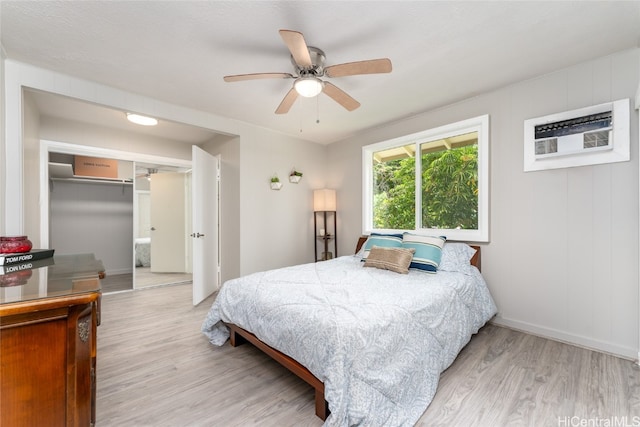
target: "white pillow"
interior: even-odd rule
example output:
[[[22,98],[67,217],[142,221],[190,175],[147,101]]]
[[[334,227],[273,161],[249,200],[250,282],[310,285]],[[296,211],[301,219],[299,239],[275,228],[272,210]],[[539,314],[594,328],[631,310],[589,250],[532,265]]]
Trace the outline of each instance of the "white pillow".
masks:
[[[458,271],[470,265],[470,261],[476,252],[477,251],[465,243],[453,242],[446,242],[442,250],[442,257],[438,269],[446,271]]]

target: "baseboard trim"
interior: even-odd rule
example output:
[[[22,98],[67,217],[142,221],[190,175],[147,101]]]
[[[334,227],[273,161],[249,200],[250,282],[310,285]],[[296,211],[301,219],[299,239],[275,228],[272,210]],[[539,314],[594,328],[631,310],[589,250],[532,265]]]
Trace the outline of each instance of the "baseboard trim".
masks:
[[[596,351],[608,354],[633,361],[637,363],[640,359],[640,351],[637,349],[619,345],[608,342],[568,333],[528,323],[497,316],[490,321],[494,324],[537,336]]]

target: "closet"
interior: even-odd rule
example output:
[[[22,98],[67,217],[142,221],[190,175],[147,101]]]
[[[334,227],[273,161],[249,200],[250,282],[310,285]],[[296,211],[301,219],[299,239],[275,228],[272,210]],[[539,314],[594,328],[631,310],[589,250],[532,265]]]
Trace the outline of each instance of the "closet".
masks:
[[[50,214],[49,219],[50,247],[54,248],[57,254],[94,253],[97,259],[101,259],[109,275],[132,273],[133,245],[133,224],[134,212],[132,175],[133,171],[133,162],[116,161],[118,176],[114,178],[94,178],[74,173],[74,155],[49,153],[49,198]]]
[[[187,264],[186,242],[181,238],[171,240],[172,251],[180,261],[177,265],[164,267],[158,254],[155,258],[161,262],[151,265],[152,248],[150,243],[154,227],[151,221],[151,174],[159,173],[157,165],[138,165],[133,161],[113,160],[118,175],[106,177],[78,175],[77,156],[58,153],[49,153],[49,222],[50,246],[61,254],[90,252],[103,261],[109,279],[118,278],[115,288],[105,289],[107,292],[125,290],[140,287],[187,281],[191,280],[190,268]],[[167,197],[182,205],[176,210],[186,218],[184,195],[186,184],[184,189]],[[177,174],[179,179],[186,181],[184,171],[176,172],[169,168],[161,173]],[[186,223],[177,223],[178,233],[183,236]],[[163,230],[174,230],[173,226],[163,226]],[[161,211],[171,211],[170,207],[162,206]],[[113,286],[112,282],[104,281],[109,286]]]

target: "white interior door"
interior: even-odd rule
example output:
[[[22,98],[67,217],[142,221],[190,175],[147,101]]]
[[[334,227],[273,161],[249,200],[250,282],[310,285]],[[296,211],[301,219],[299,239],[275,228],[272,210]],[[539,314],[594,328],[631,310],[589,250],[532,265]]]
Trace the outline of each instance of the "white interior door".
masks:
[[[218,193],[219,159],[193,145],[192,150],[192,221],[193,227],[191,236],[193,244],[193,306],[198,304],[218,289]]]
[[[150,268],[151,272],[164,273],[176,272],[181,273],[186,272],[186,254],[187,230],[185,204],[186,188],[186,175],[182,173],[168,172],[151,175],[150,189],[151,229]]]

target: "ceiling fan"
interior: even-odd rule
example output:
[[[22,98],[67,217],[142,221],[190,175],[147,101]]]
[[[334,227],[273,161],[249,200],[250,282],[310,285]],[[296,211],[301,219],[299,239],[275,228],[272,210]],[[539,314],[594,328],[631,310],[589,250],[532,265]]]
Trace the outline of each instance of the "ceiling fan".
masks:
[[[156,168],[137,168],[136,172],[136,178],[145,178],[150,179],[151,175],[158,173],[158,169]]]
[[[389,73],[392,69],[391,61],[387,58],[351,62],[324,67],[325,55],[321,49],[306,44],[303,34],[297,31],[281,29],[279,33],[291,54],[291,61],[294,67],[294,73],[259,73],[224,76],[224,82],[232,82],[248,80],[280,78],[285,79],[290,78],[295,79],[292,87],[276,109],[275,114],[284,114],[288,112],[298,96],[314,97],[323,92],[350,112],[360,107],[360,103],[338,87],[327,81],[321,80],[321,76],[331,78],[367,74]]]

